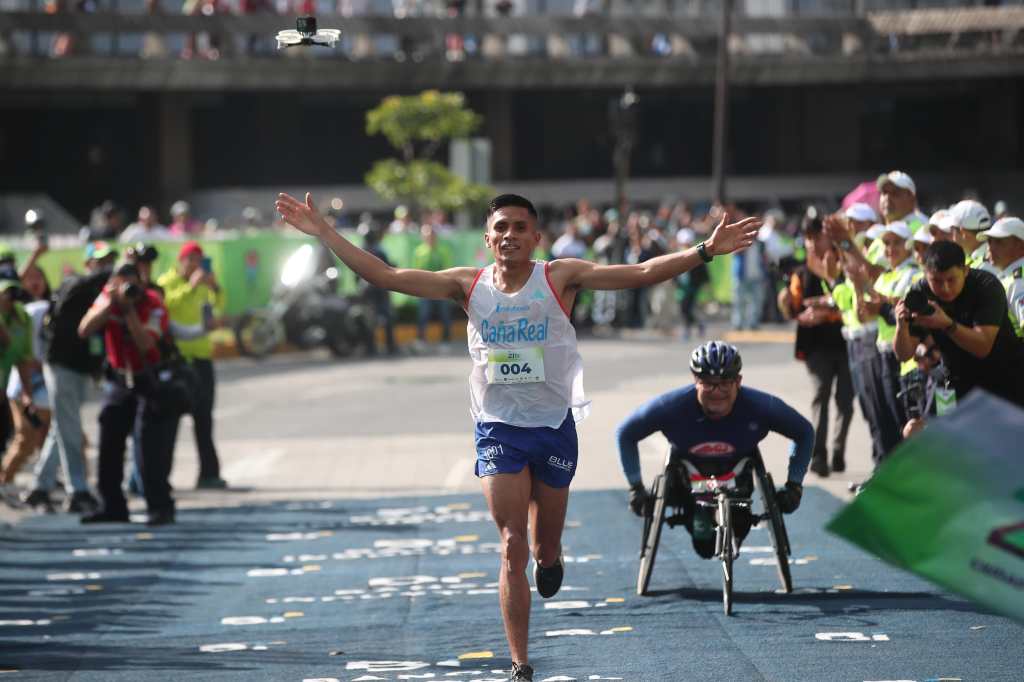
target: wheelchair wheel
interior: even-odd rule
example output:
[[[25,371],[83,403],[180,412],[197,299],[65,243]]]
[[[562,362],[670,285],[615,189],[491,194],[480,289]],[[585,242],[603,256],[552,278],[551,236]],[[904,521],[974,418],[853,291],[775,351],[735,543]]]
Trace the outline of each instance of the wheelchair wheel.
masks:
[[[722,578],[723,600],[724,613],[728,616],[732,614],[734,572],[733,561],[733,532],[729,502],[724,498],[720,498],[718,504],[718,516],[720,521],[719,542],[720,557],[722,562],[723,573]]]
[[[775,488],[771,474],[766,471],[762,462],[758,459],[755,463],[755,479],[762,498],[765,513],[768,517],[770,537],[775,554],[778,575],[784,591],[788,593],[792,592],[792,580],[789,559],[791,553],[789,541],[782,514],[777,505],[775,498]]]
[[[651,514],[645,523],[644,546],[642,551],[637,581],[637,595],[646,596],[660,539],[661,530],[664,519],[666,502],[665,497],[665,480],[663,475],[659,475],[654,481],[652,488],[652,495],[653,501]]]

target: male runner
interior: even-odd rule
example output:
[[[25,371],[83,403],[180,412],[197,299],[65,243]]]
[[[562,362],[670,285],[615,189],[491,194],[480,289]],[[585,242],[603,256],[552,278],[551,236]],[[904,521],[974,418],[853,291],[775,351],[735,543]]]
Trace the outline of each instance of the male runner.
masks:
[[[793,441],[785,487],[776,492],[778,507],[784,513],[791,513],[798,508],[802,495],[802,482],[809,464],[814,442],[814,430],[809,421],[777,397],[741,385],[742,360],[736,348],[722,341],[710,341],[694,350],[689,361],[694,383],[658,396],[640,407],[618,427],[617,434],[621,464],[630,486],[629,507],[638,515],[643,515],[649,496],[642,482],[637,443],[659,430],[672,446],[673,458],[686,458],[704,475],[720,475],[731,471],[744,457],[759,456],[758,445],[772,430]],[[694,548],[704,559],[713,556],[715,540],[711,514],[694,503],[687,481],[670,479],[666,495],[684,509],[684,524],[691,535]],[[741,543],[749,531],[752,521],[749,509],[736,508],[733,518],[737,540]],[[752,490],[750,467],[737,480],[738,486]]]
[[[507,193],[493,199],[488,208],[484,240],[496,263],[485,268],[457,267],[436,272],[395,268],[350,243],[327,224],[307,194],[304,203],[281,193],[275,206],[284,219],[299,230],[316,237],[333,250],[344,263],[373,286],[415,296],[457,301],[468,313],[468,344],[473,367],[470,377],[471,412],[476,423],[477,475],[503,544],[498,588],[502,613],[513,664],[511,680],[530,681],[534,673],[527,656],[530,590],[525,572],[533,544],[534,578],[538,593],[546,599],[557,593],[562,582],[561,541],[570,483],[577,464],[577,439],[574,421],[584,418],[588,405],[583,395],[582,365],[568,313],[580,289],[620,289],[646,287],[670,279],[714,257],[750,246],[761,223],[752,217],[727,226],[724,216],[708,240],[695,247],[633,265],[601,265],[577,259],[560,259],[546,264],[531,258],[541,239],[536,211],[529,199]]]

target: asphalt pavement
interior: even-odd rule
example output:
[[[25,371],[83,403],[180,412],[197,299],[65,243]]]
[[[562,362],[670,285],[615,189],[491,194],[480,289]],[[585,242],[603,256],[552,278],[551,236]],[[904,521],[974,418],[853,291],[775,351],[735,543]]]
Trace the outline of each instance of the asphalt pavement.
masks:
[[[497,537],[473,477],[464,349],[453,348],[439,354],[388,361],[334,363],[319,355],[281,356],[261,364],[239,360],[219,365],[217,436],[229,492],[192,491],[197,466],[187,423],[180,431],[173,481],[181,504],[177,525],[154,529],[132,524],[82,528],[73,517],[10,515],[0,530],[0,676],[14,680],[361,680],[437,679],[500,680],[509,664],[496,596]],[[753,529],[738,563],[734,615],[722,614],[719,564],[696,557],[682,528],[665,531],[647,598],[635,595],[641,522],[629,514],[612,436],[617,422],[642,401],[685,380],[689,343],[642,334],[631,338],[581,342],[594,414],[579,427],[582,452],[564,539],[568,573],[562,591],[549,601],[534,596],[530,654],[539,680],[1021,680],[1024,628],[878,561],[822,529],[847,497],[845,485],[870,471],[867,434],[859,417],[850,438],[848,473],[823,480],[809,474],[802,507],[787,519],[793,546],[794,594],[780,594],[766,530]],[[779,394],[804,412],[809,401],[809,381],[783,336],[744,336],[745,383]],[[665,443],[652,437],[640,449],[647,482],[660,466]],[[785,470],[786,442],[771,436],[764,449],[777,479]],[[86,410],[86,425],[94,433],[95,403]]]

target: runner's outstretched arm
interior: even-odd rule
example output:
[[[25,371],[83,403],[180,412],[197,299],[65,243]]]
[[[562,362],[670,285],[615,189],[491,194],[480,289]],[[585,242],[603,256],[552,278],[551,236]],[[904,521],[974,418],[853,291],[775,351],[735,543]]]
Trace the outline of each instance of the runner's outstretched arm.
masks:
[[[602,265],[577,259],[561,259],[553,261],[550,266],[552,276],[560,280],[565,288],[608,290],[647,287],[673,278],[703,263],[696,246],[684,251],[660,256],[638,264],[630,265]],[[726,224],[727,215],[723,215],[722,219],[704,245],[709,256],[723,255],[742,250],[751,245],[762,222],[759,218],[747,218],[736,223]]]
[[[343,263],[372,285],[385,289],[423,298],[436,299],[452,299],[462,304],[477,272],[477,268],[455,268],[434,272],[424,270],[395,268],[350,242],[330,226],[314,205],[311,194],[307,192],[304,203],[287,194],[279,194],[275,207],[287,223],[304,233],[316,237],[333,251]]]

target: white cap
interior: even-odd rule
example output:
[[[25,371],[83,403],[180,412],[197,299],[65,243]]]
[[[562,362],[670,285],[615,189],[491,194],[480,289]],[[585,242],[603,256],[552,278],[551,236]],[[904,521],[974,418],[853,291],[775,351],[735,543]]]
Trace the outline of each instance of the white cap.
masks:
[[[930,225],[934,225],[941,228],[941,222],[950,212],[946,209],[939,209],[933,213],[929,219],[928,224]]]
[[[851,220],[862,221],[869,221],[874,222],[878,220],[877,213],[869,204],[858,202],[851,205],[845,210],[844,215]]]
[[[188,203],[184,200],[180,200],[173,203],[170,209],[171,216],[176,216],[184,214],[189,213],[190,207]]]
[[[934,243],[934,238],[928,229],[919,229],[911,238],[912,241],[928,245]]]
[[[990,238],[1000,238],[1015,237],[1024,241],[1024,221],[1017,217],[1008,216],[998,220],[989,230],[983,232],[978,235],[979,240],[984,241]]]
[[[991,226],[991,217],[985,206],[978,202],[973,200],[963,200],[953,206],[950,212],[955,220],[955,225],[961,229],[976,231],[986,230]]]
[[[951,233],[954,228],[958,227],[958,221],[955,215],[951,211],[947,211],[942,217],[940,217],[937,223],[932,223],[942,231],[946,233]]]
[[[879,236],[888,233],[892,233],[905,240],[908,240],[912,237],[912,233],[906,223],[902,221],[895,221],[882,227],[882,229]]]
[[[916,187],[912,179],[907,173],[897,170],[893,170],[888,173],[880,175],[876,182],[876,186],[880,191],[886,183],[891,183],[897,187],[908,190],[912,193],[916,195]]]
[[[885,225],[878,223],[874,223],[869,229],[864,232],[866,238],[873,240],[878,239],[885,231]]]

